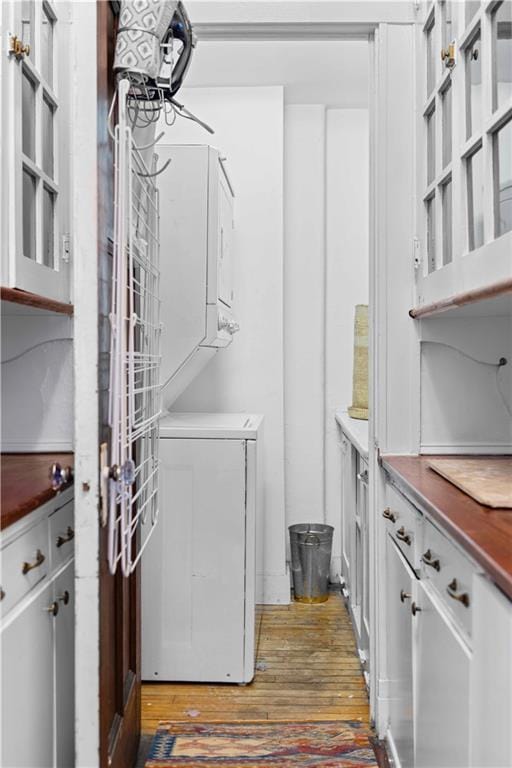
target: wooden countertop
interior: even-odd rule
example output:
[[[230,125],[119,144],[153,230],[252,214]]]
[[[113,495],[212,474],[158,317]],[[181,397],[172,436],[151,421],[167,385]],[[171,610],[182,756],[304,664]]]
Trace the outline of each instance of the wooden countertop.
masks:
[[[406,496],[421,507],[453,537],[483,569],[504,592],[512,600],[512,509],[494,509],[480,504],[429,468],[428,463],[435,456],[387,456],[382,457],[382,464],[393,480]]]
[[[52,464],[58,462],[63,467],[74,465],[74,453],[14,453],[1,455],[1,497],[0,530],[3,530],[51,499],[58,493],[52,487],[49,475]]]

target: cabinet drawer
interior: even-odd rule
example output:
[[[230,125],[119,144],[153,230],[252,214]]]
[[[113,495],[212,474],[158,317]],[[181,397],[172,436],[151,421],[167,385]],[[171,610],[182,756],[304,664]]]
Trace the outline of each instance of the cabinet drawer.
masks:
[[[52,570],[56,569],[74,554],[74,504],[72,500],[67,503],[55,511],[49,518],[49,538],[50,566]]]
[[[420,541],[422,518],[415,508],[406,501],[392,486],[388,485],[386,491],[387,506],[382,514],[386,520],[388,531],[395,541],[406,558],[416,571],[419,567]]]
[[[46,518],[22,534],[16,539],[2,549],[2,591],[4,596],[0,603],[1,614],[4,615],[12,608],[38,583],[47,576],[49,568],[48,545],[48,528]]]
[[[468,634],[471,635],[471,624],[472,580],[475,570],[470,561],[466,559],[450,541],[427,519],[424,525],[423,546],[421,556],[421,571],[422,577],[428,580],[436,588],[445,604]]]

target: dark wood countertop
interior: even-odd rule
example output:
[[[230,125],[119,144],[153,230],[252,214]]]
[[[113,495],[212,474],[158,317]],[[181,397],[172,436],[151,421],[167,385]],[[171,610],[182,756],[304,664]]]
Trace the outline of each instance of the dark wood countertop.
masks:
[[[52,464],[58,463],[63,467],[74,465],[74,453],[14,453],[1,455],[1,497],[0,530],[5,529],[57,495],[56,491],[52,487],[49,474]]]
[[[428,463],[434,456],[388,456],[382,457],[382,465],[395,483],[410,500],[417,503],[455,539],[505,593],[512,600],[512,509],[495,509],[480,504],[448,481],[429,468]]]

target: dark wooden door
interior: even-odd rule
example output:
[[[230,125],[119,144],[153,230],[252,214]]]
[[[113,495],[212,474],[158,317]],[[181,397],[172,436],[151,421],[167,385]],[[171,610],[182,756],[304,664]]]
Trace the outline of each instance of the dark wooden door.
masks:
[[[140,574],[138,569],[129,579],[123,577],[119,571],[114,577],[109,572],[107,558],[107,528],[102,528],[100,542],[100,768],[130,768],[135,764],[140,736]],[[113,146],[107,129],[107,117],[114,89],[113,61],[117,21],[115,9],[116,4],[97,0],[98,84],[98,215],[99,325],[99,370],[100,442],[109,444],[110,433],[107,420],[110,332],[109,317],[111,301],[112,246],[114,202],[113,177]]]

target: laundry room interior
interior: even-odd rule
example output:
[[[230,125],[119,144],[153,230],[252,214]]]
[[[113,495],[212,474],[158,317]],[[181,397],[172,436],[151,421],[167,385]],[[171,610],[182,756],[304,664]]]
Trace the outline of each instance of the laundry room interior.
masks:
[[[512,137],[512,0],[463,1],[281,0],[97,0],[3,0],[0,33],[7,43],[0,59],[1,218],[1,699],[0,764],[7,768],[196,768],[200,765],[407,768],[508,768],[512,763]]]

